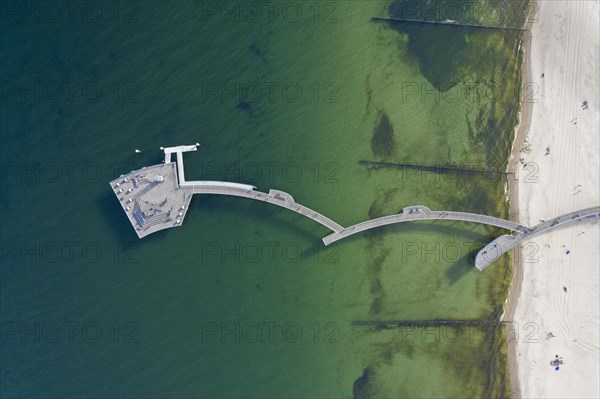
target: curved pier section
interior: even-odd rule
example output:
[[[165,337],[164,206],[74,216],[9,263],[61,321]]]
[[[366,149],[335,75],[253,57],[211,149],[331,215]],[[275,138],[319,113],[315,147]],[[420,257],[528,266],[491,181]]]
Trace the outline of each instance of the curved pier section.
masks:
[[[165,153],[164,163],[133,171],[110,182],[112,188],[136,233],[141,238],[160,230],[181,226],[193,194],[237,196],[265,202],[285,208],[309,218],[334,232],[323,238],[323,242],[327,245],[357,233],[386,225],[423,220],[448,220],[470,222],[490,225],[512,231],[514,233],[501,236],[484,247],[476,256],[475,263],[477,269],[483,270],[502,255],[519,244],[542,233],[600,217],[600,207],[594,207],[566,214],[541,223],[532,228],[510,221],[486,215],[449,211],[432,211],[428,207],[420,205],[404,208],[401,213],[370,220],[345,228],[323,215],[295,202],[294,198],[288,193],[271,189],[268,194],[256,190],[255,186],[239,183],[215,181],[186,181],[184,171],[183,152],[197,151],[199,144],[183,146],[161,148]],[[172,154],[176,154],[177,163],[172,162]]]
[[[593,207],[582,210],[573,212],[542,222],[530,229],[530,231],[519,235],[504,235],[497,238],[488,244],[479,251],[475,259],[475,265],[478,270],[483,270],[509,250],[526,241],[534,237],[549,231],[568,227],[575,224],[598,219],[600,216],[600,207]]]
[[[285,192],[271,189],[268,194],[258,191],[254,191],[255,187],[251,186],[234,183],[203,181],[190,181],[179,185],[183,188],[190,189],[193,194],[208,194],[225,195],[242,197],[265,202],[285,208],[300,214],[317,222],[334,232],[341,231],[343,227],[321,214],[303,205],[296,203],[291,195]]]
[[[450,220],[471,222],[490,225],[521,233],[525,233],[530,230],[526,227],[514,222],[494,217],[484,215],[460,212],[446,211],[432,211],[428,208],[424,206],[405,207],[400,214],[381,217],[353,225],[323,238],[323,242],[327,245],[357,233],[383,226],[398,223],[423,220]]]

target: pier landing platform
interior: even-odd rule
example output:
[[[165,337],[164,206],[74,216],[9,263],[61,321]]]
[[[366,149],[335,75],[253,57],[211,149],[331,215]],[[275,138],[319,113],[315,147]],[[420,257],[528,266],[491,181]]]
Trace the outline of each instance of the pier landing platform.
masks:
[[[232,182],[210,181],[186,181],[185,176],[183,158],[183,152],[197,151],[198,144],[182,146],[161,148],[165,155],[164,164],[147,167],[132,172],[110,182],[113,190],[137,234],[141,238],[160,230],[181,226],[185,217],[192,195],[197,194],[207,194],[243,197],[268,203],[288,209],[309,218],[326,227],[334,233],[341,231],[343,227],[321,214],[296,202],[290,194],[277,190],[271,190],[267,193],[256,191],[256,187],[251,185]],[[176,154],[176,164],[172,160],[172,154]]]

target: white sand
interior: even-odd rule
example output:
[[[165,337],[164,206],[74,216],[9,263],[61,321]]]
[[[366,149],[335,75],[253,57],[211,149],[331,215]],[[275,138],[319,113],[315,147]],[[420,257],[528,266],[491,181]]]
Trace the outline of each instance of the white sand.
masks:
[[[530,225],[572,211],[600,204],[599,171],[600,167],[599,50],[599,3],[595,1],[540,1],[538,20],[532,27],[531,59],[531,79],[540,90],[533,96],[538,102],[533,105],[531,124],[527,139],[531,152],[521,152],[520,156],[539,167],[537,183],[524,181],[527,174],[521,170],[518,186],[518,206],[521,222]],[[599,398],[599,340],[600,227],[597,221],[549,233],[533,239],[533,245],[522,249],[523,280],[513,319],[519,326],[519,335],[516,348],[520,394],[524,398]],[[558,372],[549,364],[556,354],[562,356],[565,363]],[[589,108],[582,110],[583,100],[588,100]],[[550,331],[555,337],[546,338]],[[545,155],[548,146],[551,154]]]

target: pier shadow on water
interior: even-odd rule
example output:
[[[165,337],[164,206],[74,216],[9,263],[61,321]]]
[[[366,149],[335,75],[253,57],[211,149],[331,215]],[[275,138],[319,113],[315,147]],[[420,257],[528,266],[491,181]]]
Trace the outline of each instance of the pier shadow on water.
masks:
[[[446,275],[449,281],[449,285],[453,285],[457,282],[467,274],[471,272],[475,272],[474,260],[478,250],[474,250],[461,258],[452,264],[446,271]]]
[[[498,228],[488,233],[481,233],[474,231],[475,225],[471,228],[457,227],[456,223],[461,224],[465,222],[455,222],[451,225],[443,225],[435,221],[433,222],[407,222],[383,226],[352,235],[337,242],[331,244],[330,247],[336,246],[340,246],[338,254],[342,254],[344,250],[345,245],[351,246],[361,242],[367,245],[373,245],[373,240],[381,240],[388,236],[392,239],[391,244],[394,244],[393,238],[397,237],[399,241],[406,238],[410,234],[418,234],[429,233],[449,237],[462,238],[466,241],[481,243],[482,247],[504,231]],[[476,255],[480,248],[478,247],[458,259],[449,266],[445,273],[450,285],[454,285],[470,272],[476,272],[474,261]]]
[[[292,211],[270,204],[243,198],[227,198],[223,196],[210,195],[205,198],[192,198],[189,211],[200,214],[204,212],[216,213],[225,218],[239,220],[255,219],[272,226],[272,231],[278,229],[292,234],[297,237],[309,242],[320,241],[322,236],[326,235],[328,230],[323,226],[321,234],[319,231],[322,226],[315,222],[308,220],[304,216],[297,214]],[[315,226],[313,228],[307,227],[311,224]]]
[[[455,224],[467,222],[453,221],[409,221],[382,226],[367,230],[347,237],[337,242],[329,245],[339,245],[346,242],[354,242],[363,240],[366,238],[372,238],[381,237],[389,235],[392,236],[399,233],[433,233],[437,234],[465,236],[467,234],[477,234],[476,239],[481,239],[484,243],[488,236],[474,231],[472,228],[466,228],[456,227]],[[449,225],[444,225],[440,223],[452,223]]]

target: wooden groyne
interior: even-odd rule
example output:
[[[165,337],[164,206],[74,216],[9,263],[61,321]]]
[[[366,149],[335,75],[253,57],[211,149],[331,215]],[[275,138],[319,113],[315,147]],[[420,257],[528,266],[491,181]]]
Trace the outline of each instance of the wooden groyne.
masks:
[[[434,319],[432,320],[356,320],[352,322],[352,326],[365,326],[381,328],[412,327],[418,327],[420,328],[446,326],[452,327],[465,326],[482,326],[497,325],[512,324],[512,321],[498,321],[476,320],[440,320]]]
[[[523,28],[492,26],[476,24],[463,23],[448,21],[438,21],[418,20],[397,18],[389,17],[385,18],[381,17],[373,17],[371,20],[375,22],[385,22],[387,23],[392,22],[411,23],[429,25],[440,25],[447,26],[462,27],[493,30],[510,31],[517,31],[522,32],[528,29]]]
[[[412,163],[395,163],[379,161],[359,160],[358,164],[366,167],[370,170],[375,170],[383,168],[402,169],[412,169],[437,173],[460,173],[464,174],[468,173],[480,175],[489,174],[501,176],[509,175],[513,172],[498,171],[494,170],[470,168],[454,166],[434,165],[427,165]]]

